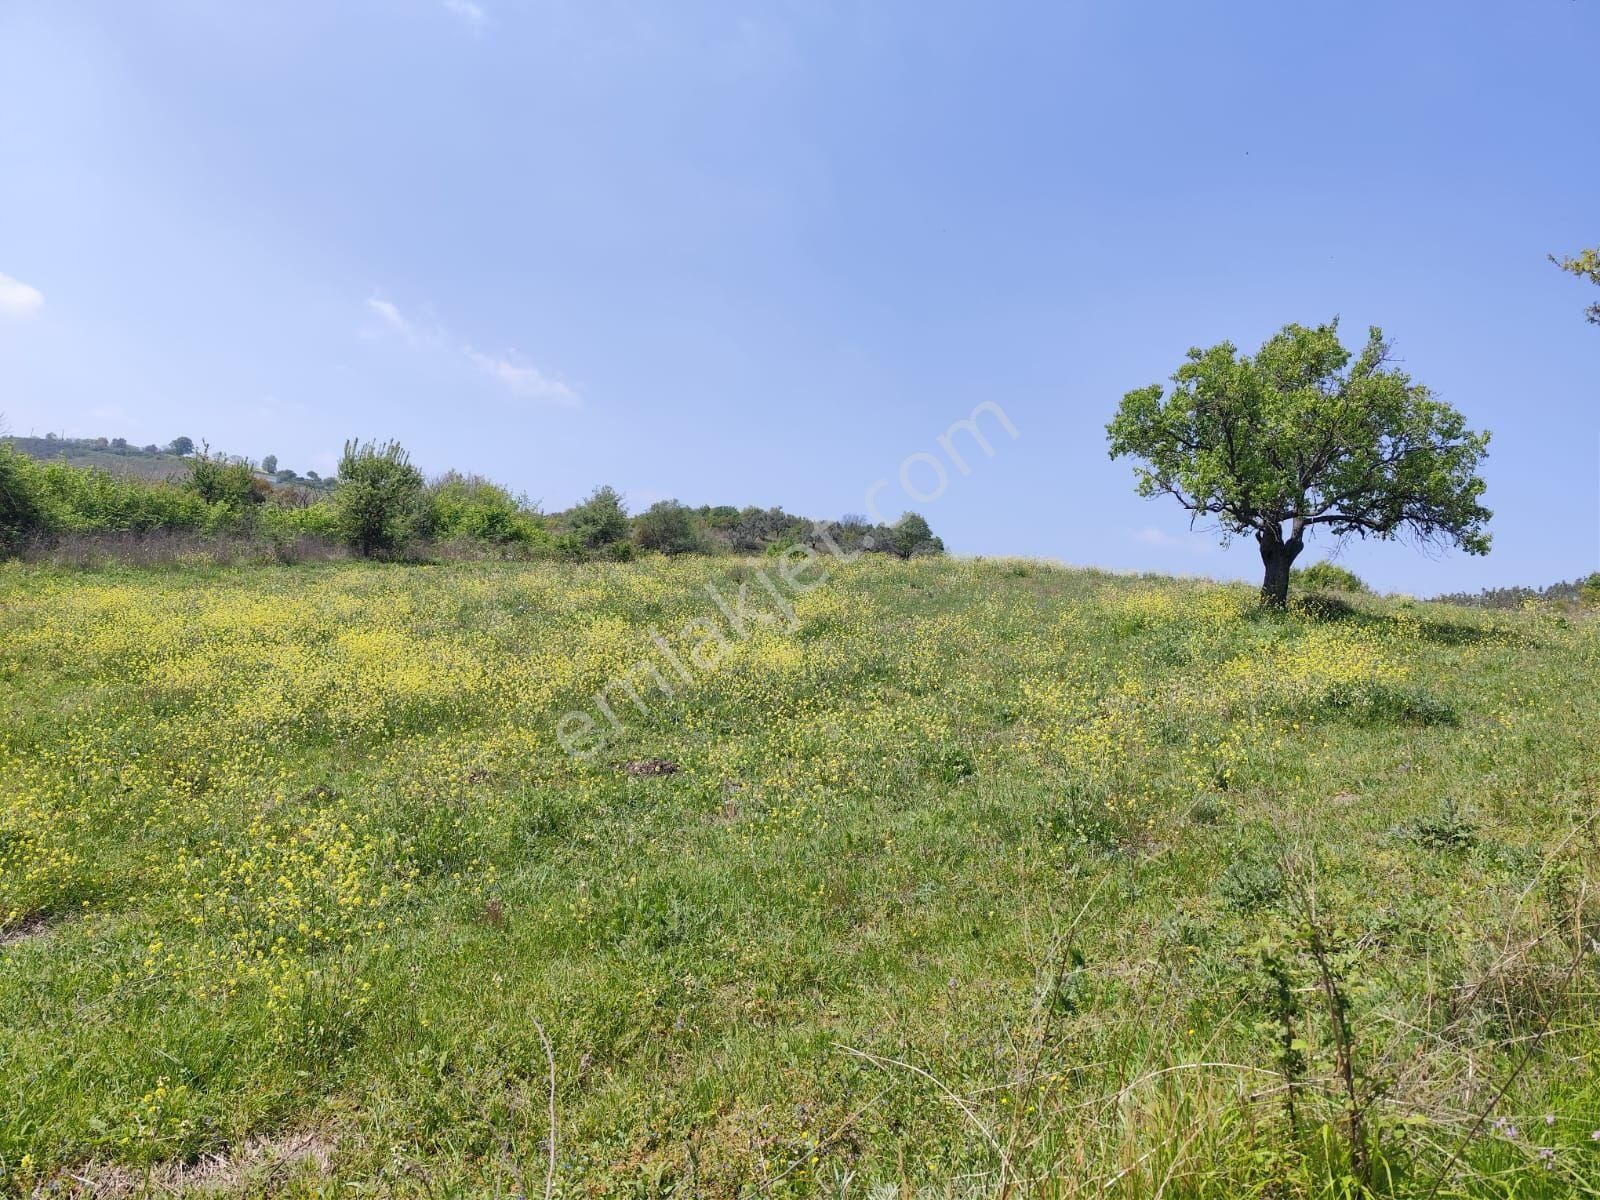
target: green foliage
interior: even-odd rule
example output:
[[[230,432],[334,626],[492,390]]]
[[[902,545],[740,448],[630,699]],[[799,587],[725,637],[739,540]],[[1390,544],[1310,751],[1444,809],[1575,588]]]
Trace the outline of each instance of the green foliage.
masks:
[[[261,461],[261,470],[269,476],[277,474],[278,462],[276,455],[268,454]]]
[[[189,461],[189,475],[183,486],[209,505],[221,505],[241,512],[249,506],[261,502],[265,496],[256,487],[254,474],[246,463],[227,460],[224,456],[212,454],[207,445]]]
[[[529,504],[482,477],[451,471],[428,488],[433,512],[433,534],[440,539],[472,539],[499,545],[530,545],[546,538],[543,528]]]
[[[267,504],[260,509],[256,518],[256,528],[259,533],[275,542],[288,542],[299,536],[307,536],[332,541],[342,540],[340,511],[330,500],[298,507],[281,504]]]
[[[238,512],[224,504],[211,504],[186,486],[164,481],[151,482],[136,478],[116,476],[96,468],[77,468],[61,462],[49,462],[37,468],[38,498],[44,513],[44,529],[47,534],[149,533],[160,530],[183,532],[225,532],[237,526]]]
[[[1260,849],[1252,848],[1234,858],[1218,878],[1216,888],[1218,896],[1228,908],[1238,914],[1247,916],[1277,904],[1284,895],[1285,885],[1280,866],[1271,855]]]
[[[1478,841],[1479,826],[1469,815],[1461,811],[1453,798],[1446,798],[1436,814],[1421,816],[1396,830],[1397,834],[1425,849],[1440,851],[1470,850]]]
[[[343,540],[364,557],[403,550],[413,539],[428,532],[431,515],[422,475],[410,462],[407,452],[395,440],[382,444],[357,440],[346,442],[333,501],[338,517],[338,527]]]
[[[8,470],[10,503],[32,502],[31,516],[14,510],[7,542],[18,545],[17,528],[33,530],[24,540],[48,544],[66,535],[139,535],[128,546],[155,532],[266,538],[278,548],[302,536],[345,542],[360,552],[365,527],[371,536],[369,553],[386,552],[426,538],[449,556],[487,552],[499,557],[626,560],[638,550],[677,554],[763,553],[774,556],[794,546],[905,556],[941,553],[942,544],[919,515],[909,514],[893,529],[850,516],[819,533],[816,523],[777,507],[686,507],[673,500],[654,505],[631,522],[616,490],[601,486],[578,507],[546,519],[527,499],[479,477],[451,471],[416,493],[417,475],[408,462],[385,462],[391,447],[358,445],[339,500],[331,499],[336,480],[280,469],[272,479],[253,472],[247,462],[201,449],[185,460],[154,448],[132,449],[119,439],[46,437],[5,442],[15,454]],[[118,550],[109,542],[95,553],[117,558]]]
[[[941,540],[934,536],[928,523],[921,515],[914,512],[905,512],[890,530],[890,542],[894,553],[901,558],[909,558],[915,555],[933,555],[943,553],[944,548]]]
[[[43,532],[44,516],[39,503],[36,467],[31,459],[17,453],[7,444],[0,442],[0,556],[12,552],[22,544]]]
[[[1341,346],[1336,321],[1312,329],[1292,323],[1268,340],[1253,357],[1240,355],[1232,342],[1190,351],[1169,392],[1158,383],[1127,393],[1108,429],[1112,458],[1134,457],[1140,495],[1171,495],[1197,519],[1214,519],[1225,539],[1248,532],[1257,538],[1267,570],[1263,597],[1281,605],[1287,594],[1288,570],[1306,535],[1321,527],[1333,535],[1453,542],[1474,555],[1488,552],[1490,512],[1479,503],[1485,484],[1477,473],[1490,437],[1469,430],[1462,415],[1390,363],[1390,345],[1375,326],[1358,356]]]
[[[1368,587],[1354,572],[1327,561],[1320,561],[1302,569],[1296,569],[1290,577],[1306,589],[1361,593],[1369,592]]]
[[[596,488],[585,501],[568,512],[566,519],[567,529],[585,549],[594,550],[624,540],[629,534],[628,516],[619,493],[610,486],[603,485]]]
[[[1541,588],[1516,586],[1482,589],[1475,593],[1460,592],[1443,594],[1434,598],[1438,602],[1471,607],[1505,609],[1516,609],[1530,604],[1537,605],[1566,606],[1574,604],[1585,606],[1600,604],[1600,571],[1579,579],[1554,584]]]
[[[633,541],[641,549],[670,555],[691,552],[698,548],[699,542],[694,525],[691,510],[674,500],[663,500],[653,504],[633,521]]]
[[[1597,285],[1600,285],[1600,247],[1582,250],[1578,255],[1559,258],[1550,255],[1550,260],[1563,270]],[[1586,311],[1587,318],[1591,323],[1600,324],[1600,301],[1589,306]]]
[[[172,440],[167,447],[170,452],[180,457],[188,456],[194,452],[195,446],[193,440],[186,436],[181,436]]]

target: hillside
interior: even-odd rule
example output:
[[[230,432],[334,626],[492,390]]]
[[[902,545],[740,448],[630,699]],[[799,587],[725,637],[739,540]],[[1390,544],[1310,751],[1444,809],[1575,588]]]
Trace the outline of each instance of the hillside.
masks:
[[[0,565],[0,1087],[0,1160],[15,1191],[73,1182],[308,1191],[333,1178],[415,1195],[547,1194],[578,1195],[1334,1196],[1361,1174],[1398,1196],[1567,1196],[1600,1190],[1600,1017],[1590,943],[1597,930],[1600,622],[1538,611],[1495,613],[1361,597],[1264,614],[1248,588],[941,558],[811,563],[654,557],[634,564],[319,565],[270,569],[73,573]]]
[[[180,479],[187,473],[187,459],[152,446],[142,448],[126,445],[114,445],[112,439],[11,437],[4,439],[20,452],[41,461],[60,461],[76,467],[94,467],[119,476],[153,480]]]

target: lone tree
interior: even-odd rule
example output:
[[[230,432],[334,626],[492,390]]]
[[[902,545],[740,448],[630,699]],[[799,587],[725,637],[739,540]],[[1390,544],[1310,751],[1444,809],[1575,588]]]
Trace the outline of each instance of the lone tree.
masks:
[[[596,549],[619,542],[627,537],[629,532],[629,519],[621,495],[609,485],[603,485],[595,488],[587,499],[567,514],[568,529],[586,549]]]
[[[346,442],[340,463],[334,502],[339,532],[347,543],[364,557],[401,550],[414,537],[428,532],[429,512],[423,477],[398,442],[364,443],[358,439]]]
[[[1134,457],[1140,495],[1170,494],[1191,513],[1191,521],[1214,517],[1225,540],[1253,532],[1264,564],[1263,601],[1276,607],[1286,604],[1291,567],[1309,533],[1320,525],[1336,537],[1412,538],[1424,544],[1452,543],[1475,555],[1488,552],[1490,512],[1479,503],[1485,485],[1477,473],[1490,436],[1467,429],[1463,415],[1390,363],[1390,345],[1375,326],[1358,357],[1340,345],[1336,321],[1313,328],[1290,324],[1268,340],[1254,356],[1241,356],[1231,342],[1189,352],[1168,393],[1158,384],[1127,393],[1108,428],[1111,458]]]
[[[690,510],[673,499],[656,502],[633,520],[633,539],[640,549],[657,551],[669,555],[691,552],[698,548],[698,541]]]
[[[941,539],[936,537],[924,517],[914,512],[905,512],[890,529],[890,547],[897,556],[904,559],[917,555],[935,555],[943,553],[944,547]]]

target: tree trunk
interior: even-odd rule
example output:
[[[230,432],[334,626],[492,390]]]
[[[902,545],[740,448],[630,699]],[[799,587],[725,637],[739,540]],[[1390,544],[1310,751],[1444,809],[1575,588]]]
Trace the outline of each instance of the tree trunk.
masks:
[[[1261,591],[1262,604],[1280,609],[1287,604],[1291,567],[1303,547],[1302,537],[1298,533],[1285,541],[1277,528],[1270,528],[1256,534],[1264,567],[1264,580]]]

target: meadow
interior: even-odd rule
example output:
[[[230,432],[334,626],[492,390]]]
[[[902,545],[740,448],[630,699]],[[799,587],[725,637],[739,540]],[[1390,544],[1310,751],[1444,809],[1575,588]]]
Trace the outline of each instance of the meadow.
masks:
[[[565,752],[555,730],[674,631],[722,617],[706,585],[731,596],[769,567],[761,560],[647,558],[633,563],[318,564],[80,571],[0,564],[0,1178],[11,1193],[509,1196],[1552,1197],[1600,1193],[1600,830],[1600,620],[1543,606],[1497,613],[1389,598],[1304,595],[1285,613],[1260,610],[1253,588],[1017,563],[875,556],[828,564],[827,579],[719,644],[715,666],[612,704],[619,729],[584,758]]]

